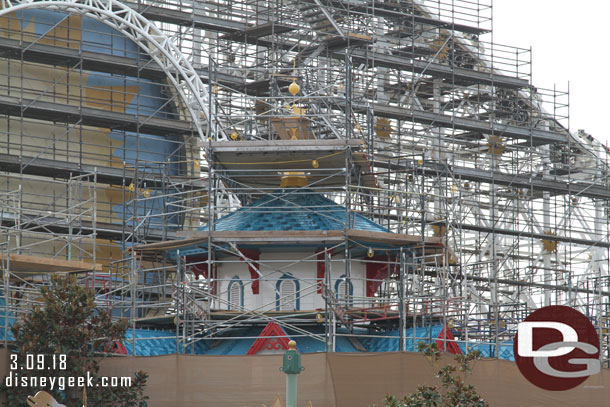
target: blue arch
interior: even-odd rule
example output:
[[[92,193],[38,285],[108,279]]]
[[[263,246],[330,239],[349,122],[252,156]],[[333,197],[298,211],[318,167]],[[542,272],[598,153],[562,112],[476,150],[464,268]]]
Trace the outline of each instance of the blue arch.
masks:
[[[284,274],[277,280],[275,293],[276,295],[276,310],[279,311],[280,309],[280,292],[281,285],[284,280],[292,280],[295,285],[295,310],[300,310],[300,286],[299,282],[296,278],[291,275]]]
[[[346,281],[348,284],[349,294],[348,305],[352,306],[353,302],[353,289],[354,291],[353,285],[351,281],[346,279],[346,274],[342,274],[336,281],[334,286],[336,299],[338,300],[340,295],[339,291],[339,287],[340,283]]]
[[[233,284],[239,284],[240,290],[240,307],[243,308],[244,304],[244,287],[242,282],[239,276],[235,275],[231,280],[229,283],[228,288],[228,310],[231,310],[231,290],[233,286]]]

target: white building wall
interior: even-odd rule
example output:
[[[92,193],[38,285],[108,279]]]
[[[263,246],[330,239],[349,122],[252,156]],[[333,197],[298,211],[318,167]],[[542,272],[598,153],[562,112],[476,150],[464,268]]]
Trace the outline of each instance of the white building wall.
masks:
[[[276,310],[276,289],[278,281],[284,274],[290,275],[298,281],[300,293],[299,310],[304,311],[311,311],[325,308],[325,304],[322,294],[317,293],[316,287],[317,279],[317,266],[315,253],[311,252],[271,253],[261,253],[259,262],[259,270],[263,275],[259,284],[260,290],[258,296],[252,293],[251,277],[246,261],[236,262],[237,258],[231,258],[226,262],[218,261],[218,296],[224,300],[214,308],[228,310],[228,290],[231,280],[237,276],[243,284],[244,302],[244,308],[251,310],[267,311]],[[365,265],[359,260],[351,260],[351,280],[353,287],[353,297],[365,297]],[[331,261],[331,283],[334,292],[338,278],[345,274],[345,265],[342,255],[334,255]]]

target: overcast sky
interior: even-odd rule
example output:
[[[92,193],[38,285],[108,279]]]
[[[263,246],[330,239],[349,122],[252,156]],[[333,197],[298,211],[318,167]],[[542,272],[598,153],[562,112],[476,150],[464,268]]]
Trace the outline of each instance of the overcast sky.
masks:
[[[599,140],[610,145],[610,132],[605,121],[610,119],[610,101],[604,95],[610,94],[610,5],[609,0],[493,0],[493,22],[494,42],[497,43],[532,49],[533,84],[537,87],[552,89],[555,83],[558,89],[567,90],[569,81],[570,97],[570,128],[572,132],[582,128]]]

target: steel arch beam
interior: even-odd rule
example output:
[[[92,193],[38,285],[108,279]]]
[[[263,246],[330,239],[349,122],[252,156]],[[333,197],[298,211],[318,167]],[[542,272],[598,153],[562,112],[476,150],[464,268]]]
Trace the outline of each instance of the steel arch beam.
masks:
[[[209,93],[193,67],[186,57],[172,41],[152,23],[137,12],[129,7],[116,0],[54,0],[22,1],[0,0],[0,17],[12,12],[28,9],[42,9],[79,14],[92,18],[105,24],[116,30],[134,42],[152,58],[162,69],[185,103],[200,138],[206,140],[202,126],[201,113],[207,121],[211,121],[208,107]]]

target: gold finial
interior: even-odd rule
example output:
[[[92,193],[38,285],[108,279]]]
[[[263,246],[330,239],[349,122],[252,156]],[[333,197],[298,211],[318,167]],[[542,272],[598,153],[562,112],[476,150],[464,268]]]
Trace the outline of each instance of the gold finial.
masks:
[[[298,140],[297,131],[299,129],[295,128],[290,128],[291,136],[291,140]]]
[[[296,83],[296,79],[294,76],[292,82],[289,86],[288,90],[291,95],[294,96],[299,93],[300,90],[300,86]],[[293,58],[293,76],[296,72],[296,56],[294,60]]]
[[[296,342],[293,340],[289,341],[288,344],[289,350],[296,350]]]
[[[293,79],[293,82],[289,85],[288,89],[289,93],[293,96],[295,96],[299,93],[300,89],[300,86],[296,83],[296,79]]]

